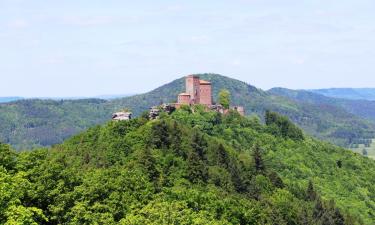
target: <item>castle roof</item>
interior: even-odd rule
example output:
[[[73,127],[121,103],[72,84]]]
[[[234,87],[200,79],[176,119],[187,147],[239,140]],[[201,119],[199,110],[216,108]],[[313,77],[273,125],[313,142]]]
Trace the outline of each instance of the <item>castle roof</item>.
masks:
[[[203,80],[200,80],[200,84],[204,84],[202,85],[207,84],[211,84],[211,82]]]

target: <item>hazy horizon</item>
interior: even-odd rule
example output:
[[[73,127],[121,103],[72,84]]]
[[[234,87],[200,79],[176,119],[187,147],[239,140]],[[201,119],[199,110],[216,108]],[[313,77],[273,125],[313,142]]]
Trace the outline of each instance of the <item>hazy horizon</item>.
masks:
[[[81,96],[88,97],[104,95],[119,95],[131,93],[144,93],[188,74],[205,73],[216,73],[240,80],[265,90],[275,87],[296,89],[353,88],[368,88],[375,87],[375,69],[372,62],[375,57],[375,16],[373,12],[375,2],[370,0],[351,1],[347,0],[316,1],[276,0],[187,1],[175,1],[167,0],[158,2],[109,0],[104,2],[96,0],[58,1],[26,0],[0,0],[0,81],[2,85],[0,96],[41,97],[70,97]]]
[[[118,98],[127,97],[139,94],[143,94],[152,91],[157,88],[171,82],[167,82],[167,83],[161,85],[145,91],[136,93],[105,93],[93,95],[80,95],[82,96],[74,95],[69,95],[55,96],[51,95],[41,96],[29,96],[15,95],[1,96],[0,94],[0,98],[11,98],[32,99],[42,99],[57,100],[62,99],[69,100],[82,99],[89,98],[108,99],[106,100]],[[375,87],[362,87],[358,88],[350,87],[329,87],[325,88],[302,89],[298,88],[294,89],[289,88],[292,90],[316,90],[335,89],[374,89],[375,91]],[[276,86],[266,89],[262,89],[261,87],[262,90],[267,91],[273,88],[288,88],[286,87],[280,87]],[[260,88],[260,87],[255,86],[255,87]]]

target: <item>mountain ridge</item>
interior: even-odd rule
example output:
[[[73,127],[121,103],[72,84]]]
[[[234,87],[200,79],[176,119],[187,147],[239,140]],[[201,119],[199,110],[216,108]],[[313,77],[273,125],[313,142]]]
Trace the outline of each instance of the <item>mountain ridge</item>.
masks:
[[[327,89],[312,89],[307,91],[309,91],[320,94],[330,97],[347,99],[356,100],[364,100],[375,101],[375,88],[329,88]]]
[[[33,147],[54,145],[61,142],[66,138],[97,124],[110,120],[111,114],[124,108],[130,108],[135,115],[140,115],[152,106],[176,101],[179,93],[185,89],[184,78],[180,78],[147,93],[109,101],[97,99],[73,100],[62,100],[58,101],[46,100],[23,100],[16,102],[0,104],[0,139],[14,146],[18,149],[28,149]],[[228,89],[232,94],[232,104],[244,106],[249,115],[257,115],[262,118],[266,110],[276,111],[289,117],[307,132],[321,139],[329,141],[342,146],[348,146],[352,140],[341,134],[343,130],[351,136],[361,136],[375,130],[373,124],[336,106],[326,105],[323,110],[314,104],[302,103],[290,98],[273,94],[257,88],[242,81],[216,74],[198,74],[201,78],[212,82],[214,100],[217,100],[218,92],[222,89]]]

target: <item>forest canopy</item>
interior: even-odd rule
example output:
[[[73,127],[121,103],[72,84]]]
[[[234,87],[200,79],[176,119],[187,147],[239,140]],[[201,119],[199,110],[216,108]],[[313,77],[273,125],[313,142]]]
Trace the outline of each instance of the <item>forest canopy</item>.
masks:
[[[207,112],[198,106],[195,110],[180,109],[170,115],[162,114],[159,119],[151,121],[144,116],[129,121],[111,122],[91,128],[56,146],[18,153],[5,144],[0,144],[0,224],[370,224],[375,221],[375,162],[350,151],[304,136],[299,128],[295,126],[285,117],[269,112],[266,126],[256,117],[243,117],[234,111],[224,115],[214,112]]]

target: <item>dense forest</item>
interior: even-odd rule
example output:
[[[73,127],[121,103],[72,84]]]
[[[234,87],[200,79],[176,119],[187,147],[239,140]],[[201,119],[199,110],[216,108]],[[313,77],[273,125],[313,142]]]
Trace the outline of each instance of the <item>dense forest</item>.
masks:
[[[375,162],[352,152],[311,138],[285,117],[273,112],[267,111],[264,125],[258,117],[243,117],[235,112],[224,115],[214,112],[206,112],[203,107],[198,106],[193,109],[185,107],[170,114],[161,114],[159,119],[150,121],[146,114],[130,121],[112,122],[93,127],[53,147],[17,153],[8,145],[0,144],[0,224],[278,224],[375,224]]]
[[[184,77],[154,90],[148,93],[109,101],[97,99],[75,100],[22,100],[14,102],[0,104],[0,141],[10,144],[18,150],[51,145],[60,143],[67,138],[95,125],[103,123],[111,119],[111,114],[124,108],[131,109],[135,115],[139,115],[152,106],[176,101],[176,97],[184,88]],[[374,135],[375,123],[365,119],[370,115],[375,115],[375,106],[362,101],[351,101],[351,106],[347,108],[337,104],[336,100],[329,97],[330,101],[316,102],[308,100],[301,101],[291,96],[287,96],[272,92],[265,92],[241,81],[214,74],[200,74],[201,78],[212,82],[214,100],[218,100],[218,94],[221,89],[227,89],[233,95],[233,104],[244,106],[248,115],[257,115],[264,120],[265,110],[271,110],[287,116],[309,134],[320,139],[328,141],[340,146],[349,147],[354,144],[360,144],[359,140],[369,141]]]

